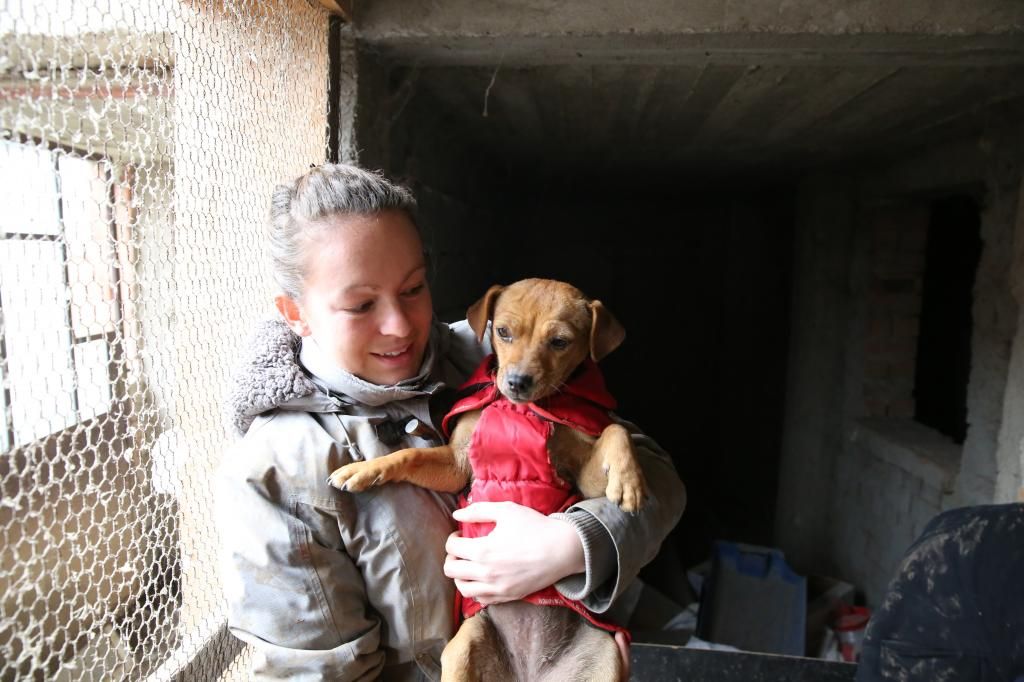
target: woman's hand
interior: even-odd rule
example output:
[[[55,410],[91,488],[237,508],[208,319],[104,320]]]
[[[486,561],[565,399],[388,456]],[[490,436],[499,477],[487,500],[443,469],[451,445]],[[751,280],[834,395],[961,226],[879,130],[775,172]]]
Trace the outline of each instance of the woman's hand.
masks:
[[[450,534],[446,544],[447,558],[444,565],[445,574],[453,579],[462,594],[476,599],[484,605],[515,600],[551,585],[565,577],[586,570],[582,542],[576,530],[567,521],[548,517],[533,510],[511,502],[479,502],[454,511],[456,521],[494,523],[495,527],[486,537],[464,538],[457,532]]]

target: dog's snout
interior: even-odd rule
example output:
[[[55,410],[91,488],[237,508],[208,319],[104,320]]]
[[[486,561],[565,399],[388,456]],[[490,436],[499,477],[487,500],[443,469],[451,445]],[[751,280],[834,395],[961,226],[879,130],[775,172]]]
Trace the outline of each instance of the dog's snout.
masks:
[[[510,391],[519,394],[527,393],[532,387],[534,382],[532,376],[527,374],[509,372],[506,377],[506,383]]]

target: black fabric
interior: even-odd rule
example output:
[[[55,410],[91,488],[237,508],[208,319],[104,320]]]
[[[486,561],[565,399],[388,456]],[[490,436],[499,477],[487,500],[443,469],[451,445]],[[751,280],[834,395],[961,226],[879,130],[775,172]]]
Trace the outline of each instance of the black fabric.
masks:
[[[856,678],[858,682],[897,680],[908,682],[1014,682],[1024,678],[1024,503],[961,508],[946,512],[934,518],[907,552],[881,606],[868,624]]]

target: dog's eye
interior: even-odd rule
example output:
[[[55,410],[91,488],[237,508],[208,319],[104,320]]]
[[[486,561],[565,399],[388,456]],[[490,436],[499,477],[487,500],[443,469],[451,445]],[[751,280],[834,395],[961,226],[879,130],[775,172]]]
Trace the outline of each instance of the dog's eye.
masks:
[[[500,339],[507,342],[511,340],[511,335],[507,327],[502,326],[495,329],[496,333]]]
[[[568,340],[560,337],[556,337],[551,339],[549,343],[551,347],[557,350],[563,350],[567,348],[570,344]]]

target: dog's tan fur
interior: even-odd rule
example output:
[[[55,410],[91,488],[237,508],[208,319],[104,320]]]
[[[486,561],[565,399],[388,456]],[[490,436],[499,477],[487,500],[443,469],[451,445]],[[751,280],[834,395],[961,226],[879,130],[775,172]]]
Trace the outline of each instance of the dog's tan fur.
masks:
[[[492,343],[498,359],[497,388],[513,402],[533,402],[557,391],[588,356],[598,362],[624,340],[624,329],[598,300],[588,300],[579,290],[563,282],[531,278],[506,287],[494,286],[466,312],[469,323],[481,341],[491,321]],[[612,637],[584,625],[581,618],[568,610],[514,602],[494,605],[466,621],[446,648],[442,658],[443,680],[560,679],[619,679],[619,657]],[[584,497],[606,496],[629,513],[642,507],[647,489],[626,428],[612,423],[596,438],[556,423],[548,447],[554,467],[565,480],[573,481]],[[437,491],[458,492],[468,484],[472,474],[467,456],[470,439],[480,415],[478,410],[459,416],[449,444],[431,448],[408,448],[376,459],[347,465],[330,474],[332,486],[356,492],[384,483],[404,481]],[[520,641],[523,633],[532,633],[528,641]]]

